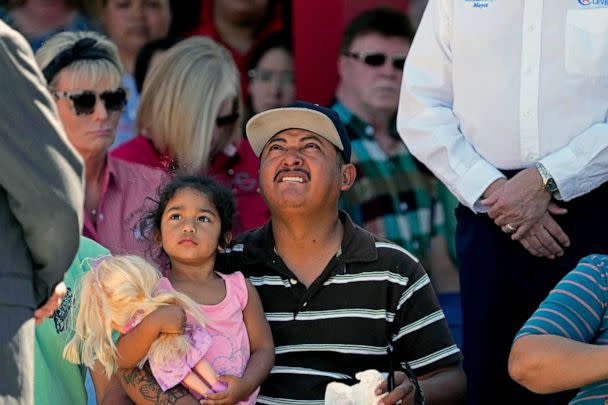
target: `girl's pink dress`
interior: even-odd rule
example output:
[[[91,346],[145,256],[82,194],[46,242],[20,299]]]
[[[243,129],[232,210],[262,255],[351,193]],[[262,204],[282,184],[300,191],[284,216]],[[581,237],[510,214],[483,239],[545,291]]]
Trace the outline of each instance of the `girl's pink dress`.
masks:
[[[231,375],[242,377],[250,357],[250,348],[247,330],[243,320],[243,313],[248,301],[248,292],[244,277],[239,271],[232,274],[215,273],[224,280],[226,288],[226,295],[220,303],[213,305],[199,305],[206,322],[205,330],[211,337],[211,343],[203,356],[211,365],[218,375]],[[258,387],[245,401],[240,401],[237,405],[255,405],[259,389]],[[175,291],[167,278],[161,280],[167,291]]]

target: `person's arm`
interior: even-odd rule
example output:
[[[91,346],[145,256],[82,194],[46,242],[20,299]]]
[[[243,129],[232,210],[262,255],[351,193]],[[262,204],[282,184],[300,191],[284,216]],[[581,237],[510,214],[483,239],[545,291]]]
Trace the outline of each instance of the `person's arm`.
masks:
[[[456,365],[441,368],[417,377],[425,400],[425,404],[429,405],[436,404],[464,404],[465,396],[466,378],[464,372],[460,366]],[[414,399],[415,393],[414,388],[403,372],[396,373],[395,380],[396,387],[385,397],[379,403],[379,405],[391,405],[401,400],[403,405],[415,405]],[[378,388],[376,393],[380,394],[386,391],[387,385],[386,380]]]
[[[578,387],[608,378],[608,347],[594,344],[606,313],[606,304],[608,300],[608,256],[596,255],[583,258],[576,268],[562,279],[522,328],[518,334],[511,350],[509,361],[509,373],[513,379],[532,391],[544,393],[561,391]]]
[[[461,402],[466,385],[459,363],[462,359],[460,351],[454,342],[427,274],[419,263],[404,264],[411,269],[400,273],[409,279],[406,286],[393,287],[394,291],[390,294],[396,297],[395,307],[390,310],[395,313],[392,339],[394,350],[394,360],[407,363],[417,375],[425,397],[441,403],[451,404]],[[409,398],[413,393],[411,384],[406,378],[392,391],[384,402],[388,405],[402,398]]]
[[[184,405],[200,405],[199,403],[181,383],[166,391],[163,391],[150,370],[147,362],[142,369],[137,368],[127,369],[118,369],[116,375],[122,387],[132,401],[138,405],[156,405],[161,404]],[[115,405],[110,400],[106,401],[104,397],[103,405]]]
[[[477,201],[489,186],[498,179],[504,177],[496,168],[480,156],[459,130],[460,122],[453,112],[453,97],[451,41],[451,28],[452,18],[451,1],[437,0],[430,0],[408,54],[404,69],[397,119],[399,133],[411,152],[433,172],[452,192],[462,203],[478,213],[488,210]]]
[[[515,381],[533,392],[544,394],[574,389],[603,380],[608,380],[608,346],[580,342],[560,336],[550,335],[526,335],[517,340],[512,347],[509,362],[509,373]]]
[[[161,307],[149,314],[135,327],[127,333],[121,336],[116,343],[118,364],[119,368],[131,368],[136,367],[139,363],[147,354],[153,342],[158,338],[161,333],[183,333],[186,322],[186,315],[183,309],[176,305],[167,305]]]
[[[247,304],[243,311],[243,318],[249,337],[251,355],[243,375],[240,379],[234,376],[220,376],[219,380],[228,384],[228,390],[219,393],[207,395],[206,405],[227,405],[246,398],[267,378],[274,363],[274,344],[270,328],[264,314],[260,298],[255,288],[250,282],[246,281],[248,300]]]
[[[96,361],[93,367],[88,369],[94,386],[97,403],[101,403],[105,393],[108,387],[109,382],[105,374],[103,367],[99,361]]]
[[[83,191],[83,163],[69,144],[57,113],[55,104],[48,91],[28,44],[21,36],[4,25],[0,31],[0,73],[3,83],[7,84],[0,93],[1,116],[0,121],[0,187],[6,192],[10,209],[23,231],[23,235],[31,256],[34,267],[34,292],[37,306],[41,306],[52,295],[54,288],[63,278],[77,251],[82,221]]]

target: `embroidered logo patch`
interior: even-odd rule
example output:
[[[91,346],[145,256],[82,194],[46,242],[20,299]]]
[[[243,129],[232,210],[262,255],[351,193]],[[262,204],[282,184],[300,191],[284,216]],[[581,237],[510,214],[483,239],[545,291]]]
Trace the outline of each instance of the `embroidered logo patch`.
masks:
[[[582,6],[586,8],[601,7],[608,7],[608,0],[577,0],[578,3]]]

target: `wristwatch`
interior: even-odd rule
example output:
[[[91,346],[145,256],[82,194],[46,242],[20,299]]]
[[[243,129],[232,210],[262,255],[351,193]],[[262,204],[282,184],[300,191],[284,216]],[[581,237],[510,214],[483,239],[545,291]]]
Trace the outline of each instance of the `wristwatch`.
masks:
[[[556,183],[555,181],[545,166],[541,163],[537,161],[536,167],[540,174],[542,179],[543,185],[543,189],[547,191],[554,197],[559,199],[561,197]]]

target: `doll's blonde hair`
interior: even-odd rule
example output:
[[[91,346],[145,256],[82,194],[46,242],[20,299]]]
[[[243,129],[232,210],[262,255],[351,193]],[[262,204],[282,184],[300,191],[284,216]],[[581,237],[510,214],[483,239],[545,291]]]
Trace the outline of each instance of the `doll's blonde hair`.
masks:
[[[78,302],[73,303],[79,305],[74,330],[74,336],[65,347],[63,355],[69,362],[85,364],[89,369],[97,359],[104,367],[107,377],[111,377],[118,367],[117,350],[112,337],[112,322],[122,328],[139,312],[145,316],[164,305],[174,304],[179,306],[202,326],[204,325],[203,317],[196,303],[184,294],[176,292],[163,292],[153,295],[161,276],[157,269],[141,257],[128,255],[108,257],[102,260],[82,277],[79,298],[74,297]],[[151,357],[161,365],[181,354],[182,356],[191,346],[182,334],[162,334],[151,347],[147,357],[142,362]]]

